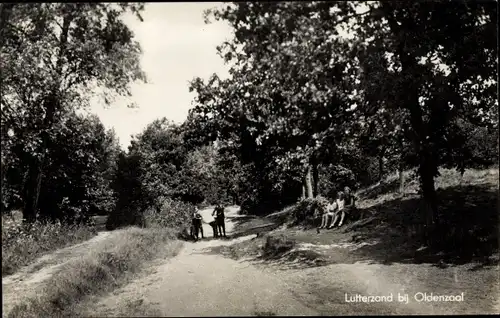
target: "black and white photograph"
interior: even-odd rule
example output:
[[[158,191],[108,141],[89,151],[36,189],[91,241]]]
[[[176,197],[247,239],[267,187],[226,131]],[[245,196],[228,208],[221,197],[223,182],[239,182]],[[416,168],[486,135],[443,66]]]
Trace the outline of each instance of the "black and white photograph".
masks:
[[[411,1],[66,2],[0,2],[1,205],[2,227],[2,317],[143,317],[453,315],[500,314],[498,66],[498,1],[421,0]]]

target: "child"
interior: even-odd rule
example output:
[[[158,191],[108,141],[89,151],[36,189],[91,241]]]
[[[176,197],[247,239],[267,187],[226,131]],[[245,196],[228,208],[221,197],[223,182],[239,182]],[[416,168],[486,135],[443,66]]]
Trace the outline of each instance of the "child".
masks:
[[[199,237],[198,234],[200,232],[203,240],[204,237],[202,223],[202,217],[197,208],[193,214],[192,223],[192,235],[197,241]]]
[[[322,218],[322,222],[320,227],[318,228],[321,229],[326,228],[328,224],[329,219],[333,219],[334,218],[336,209],[338,208],[337,203],[337,202],[330,199],[330,201],[328,205],[326,207],[326,211],[323,215]]]

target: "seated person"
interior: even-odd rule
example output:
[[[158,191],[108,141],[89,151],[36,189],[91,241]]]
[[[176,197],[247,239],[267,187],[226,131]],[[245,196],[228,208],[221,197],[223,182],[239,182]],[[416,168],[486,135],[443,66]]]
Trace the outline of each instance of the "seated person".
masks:
[[[342,225],[345,215],[345,196],[344,194],[341,190],[337,195],[337,201],[336,199],[337,207],[337,212],[336,210],[335,216],[332,222],[328,228],[333,228],[340,214],[341,216],[340,221],[338,225],[339,227]]]
[[[322,229],[327,227],[328,223],[329,220],[334,218],[335,214],[336,209],[337,211],[338,205],[337,207],[337,202],[331,199],[330,198],[329,203],[326,207],[326,210],[322,217],[322,222],[319,228]]]
[[[349,218],[353,219],[354,215],[357,210],[355,206],[356,201],[357,199],[355,195],[352,192],[350,188],[346,186],[344,189],[345,205],[344,209],[347,216]]]
[[[347,185],[344,189],[345,207],[346,208],[354,208],[355,206],[356,197],[352,192],[351,190]]]

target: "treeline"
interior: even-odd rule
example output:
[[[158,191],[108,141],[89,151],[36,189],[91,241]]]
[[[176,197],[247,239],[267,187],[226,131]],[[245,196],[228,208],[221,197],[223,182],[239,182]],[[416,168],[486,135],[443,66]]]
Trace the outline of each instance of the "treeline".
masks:
[[[105,215],[113,209],[113,194],[111,190],[110,183],[116,171],[116,159],[120,150],[117,138],[112,130],[106,131],[103,125],[97,116],[78,115],[74,113],[67,113],[62,119],[57,131],[51,136],[51,141],[54,146],[47,150],[43,174],[40,183],[38,203],[38,219],[64,219],[70,222],[88,221],[88,216],[98,214]],[[28,149],[24,149],[26,142],[21,135],[11,135],[8,139],[8,144],[4,145],[2,153],[2,209],[6,211],[18,209],[23,209],[27,194],[27,173],[31,158]]]
[[[91,3],[49,3],[27,4],[6,3],[0,5],[1,115],[1,132],[2,214],[18,208],[22,210],[25,223],[31,224],[37,221],[60,221],[72,223],[88,222],[90,215],[110,213],[114,208],[115,195],[111,187],[117,168],[117,161],[120,151],[118,141],[113,131],[107,131],[96,116],[84,114],[97,88],[102,88],[106,103],[110,103],[117,95],[130,95],[129,84],[137,80],[145,80],[139,61],[141,51],[131,32],[121,19],[124,13],[131,12],[141,19],[140,13],[143,9],[143,4],[127,3],[115,4]]]
[[[98,118],[83,111],[88,108],[93,97],[101,97],[109,105],[117,95],[130,96],[130,82],[147,80],[140,67],[141,50],[132,33],[122,20],[124,13],[134,13],[140,21],[144,5],[136,3],[105,4],[55,3],[33,4],[1,4],[0,49],[2,67],[1,104],[1,142],[2,214],[21,209],[25,223],[61,221],[67,223],[87,223],[92,215],[109,215],[108,228],[132,224],[144,225],[148,218],[166,226],[181,225],[186,219],[193,204],[203,203],[212,204],[220,200],[228,204],[238,202],[238,194],[232,178],[239,172],[238,163],[223,154],[213,145],[193,147],[193,140],[186,137],[187,125],[175,125],[163,119],[153,122],[133,140],[128,152],[121,151],[115,132],[106,130]],[[97,89],[102,89],[102,96],[92,93]]]
[[[192,148],[184,125],[176,125],[164,118],[156,120],[147,126],[143,132],[133,138],[127,153],[120,154],[118,161],[118,169],[113,185],[117,207],[108,220],[108,226],[112,227],[132,224],[145,225],[148,217],[153,218],[160,216],[161,222],[173,226],[185,226],[188,222],[194,204],[213,204],[220,202],[227,204],[237,203],[232,186],[232,176],[228,175],[229,171],[222,163],[223,159],[214,146],[210,145]]]
[[[413,169],[420,182],[426,207],[423,211],[426,232],[438,230],[445,220],[439,213],[439,203],[434,183],[440,167],[454,167],[460,170],[496,164],[498,159],[498,137],[496,4],[486,2],[442,2],[361,2],[235,3],[207,12],[207,18],[223,19],[234,28],[235,37],[218,48],[220,54],[231,66],[229,79],[221,79],[215,74],[207,81],[195,78],[189,88],[196,93],[196,104],[183,124],[177,126],[165,119],[156,120],[134,138],[127,152],[120,151],[114,132],[106,130],[95,116],[78,115],[77,109],[86,107],[91,96],[87,93],[95,86],[105,87],[107,103],[116,95],[128,95],[130,82],[146,79],[139,66],[140,47],[119,17],[128,10],[140,16],[142,4],[1,4],[2,113],[2,209],[21,208],[28,223],[37,219],[81,221],[95,214],[109,215],[108,228],[131,224],[144,225],[154,219],[167,226],[185,224],[193,204],[211,204],[221,200],[226,204],[240,204],[247,213],[264,214],[294,203],[302,197],[331,196],[345,185],[355,189],[378,181],[388,174]]]
[[[197,78],[191,82],[191,90],[197,93],[196,106],[191,110],[190,118],[197,134],[206,137],[205,142],[218,141],[223,152],[236,156],[242,167],[239,177],[245,179],[246,189],[242,204],[248,211],[259,212],[285,205],[301,196],[312,197],[348,185],[355,188],[378,180],[388,173],[413,169],[420,183],[425,205],[422,209],[422,233],[428,239],[446,228],[446,217],[439,214],[439,201],[434,183],[440,167],[454,167],[463,172],[467,168],[496,164],[498,155],[497,52],[497,5],[491,2],[444,1],[403,3],[397,2],[330,2],[314,1],[297,3],[285,2],[234,3],[206,12],[208,19],[224,20],[234,28],[234,38],[218,46],[219,53],[231,66],[229,79],[221,79],[215,74],[207,81]]]

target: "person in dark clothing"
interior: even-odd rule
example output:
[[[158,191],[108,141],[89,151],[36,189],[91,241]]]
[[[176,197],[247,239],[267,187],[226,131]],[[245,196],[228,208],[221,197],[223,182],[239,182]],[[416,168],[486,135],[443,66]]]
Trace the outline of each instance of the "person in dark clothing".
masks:
[[[208,223],[211,227],[213,231],[213,237],[216,238],[218,237],[217,225],[216,220],[214,220]]]
[[[225,220],[224,209],[221,204],[217,204],[212,214],[213,217],[215,214],[215,219],[217,227],[219,233],[219,237],[220,236],[228,237],[226,236],[225,227]]]
[[[192,232],[191,234],[194,239],[197,240],[199,239],[199,233],[201,233],[202,240],[204,237],[202,223],[202,217],[198,210],[197,210],[193,213],[192,224]]]
[[[348,218],[352,220],[356,218],[354,214],[355,214],[356,211],[355,204],[357,198],[356,197],[348,186],[344,186],[344,193],[345,205],[344,209],[346,214]]]
[[[345,185],[344,189],[345,207],[354,207],[355,205],[356,198],[349,187]]]

